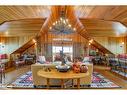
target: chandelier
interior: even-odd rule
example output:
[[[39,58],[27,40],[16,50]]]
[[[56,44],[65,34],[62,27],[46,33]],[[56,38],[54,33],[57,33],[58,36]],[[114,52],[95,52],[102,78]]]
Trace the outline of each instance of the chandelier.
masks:
[[[59,19],[53,23],[51,27],[49,28],[49,32],[51,32],[51,33],[59,35],[60,34],[70,34],[75,32],[76,30],[76,28],[72,28],[71,24],[69,23],[68,19],[67,19],[64,17],[60,17],[60,19]]]

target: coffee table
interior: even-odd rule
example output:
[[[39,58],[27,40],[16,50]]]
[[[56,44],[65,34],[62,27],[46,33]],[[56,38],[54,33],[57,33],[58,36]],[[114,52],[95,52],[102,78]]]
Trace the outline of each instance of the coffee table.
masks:
[[[47,79],[47,88],[49,88],[50,84],[50,79],[60,79],[61,81],[61,88],[64,88],[64,80],[67,79],[72,79],[73,82],[73,79],[77,79],[77,88],[80,88],[80,78],[83,78],[88,76],[89,74],[89,72],[85,73],[75,73],[71,70],[67,72],[60,72],[55,69],[51,69],[50,73],[49,71],[47,72],[43,70],[39,70],[37,73],[38,75]]]

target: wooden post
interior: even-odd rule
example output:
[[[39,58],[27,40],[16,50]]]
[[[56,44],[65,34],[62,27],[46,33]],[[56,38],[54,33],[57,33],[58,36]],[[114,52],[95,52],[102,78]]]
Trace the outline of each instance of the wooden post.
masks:
[[[74,88],[74,79],[72,79],[72,88]]]
[[[80,86],[80,78],[78,78],[77,81],[77,87],[79,90]]]
[[[64,88],[64,81],[65,80],[61,79],[61,88]]]
[[[47,80],[47,87],[48,89],[50,85],[49,82],[50,81],[48,77]]]

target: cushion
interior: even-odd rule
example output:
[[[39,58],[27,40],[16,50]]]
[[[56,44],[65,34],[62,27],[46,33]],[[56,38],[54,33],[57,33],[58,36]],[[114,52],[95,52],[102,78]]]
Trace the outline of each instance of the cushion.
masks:
[[[7,54],[0,54],[0,59],[7,59]]]
[[[88,56],[86,57],[84,57],[83,62],[83,63],[86,62],[91,62],[91,58]]]
[[[45,56],[39,56],[37,62],[41,64],[45,63],[46,61]]]

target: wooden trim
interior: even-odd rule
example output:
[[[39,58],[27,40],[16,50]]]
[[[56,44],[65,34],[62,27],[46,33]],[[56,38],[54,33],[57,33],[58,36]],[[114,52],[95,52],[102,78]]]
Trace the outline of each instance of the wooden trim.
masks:
[[[39,19],[46,20],[46,18],[28,18],[24,19],[20,19],[10,20],[5,21],[1,23],[0,24],[1,25],[7,22],[20,21],[24,20],[28,20]]]

